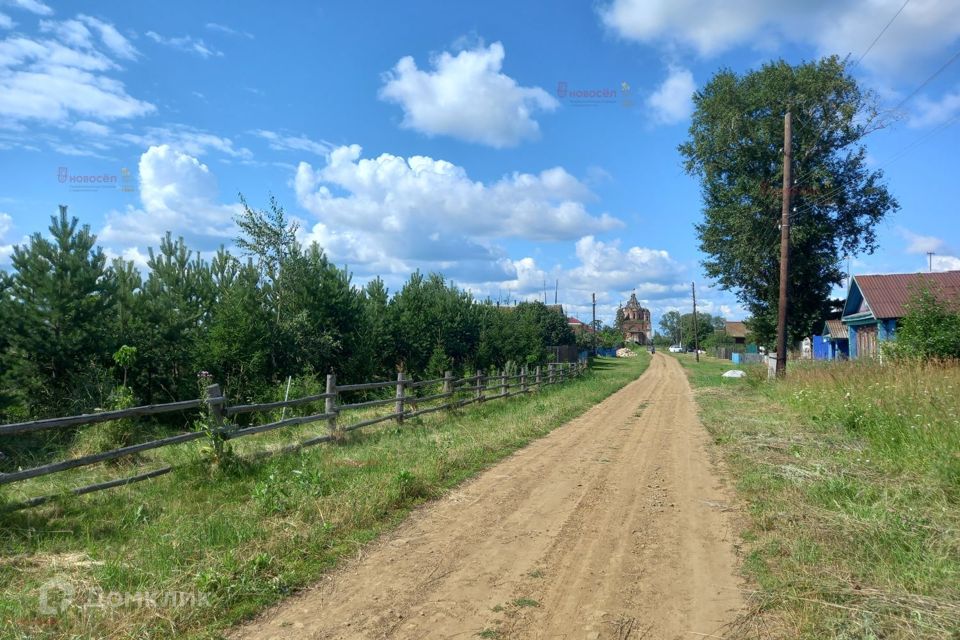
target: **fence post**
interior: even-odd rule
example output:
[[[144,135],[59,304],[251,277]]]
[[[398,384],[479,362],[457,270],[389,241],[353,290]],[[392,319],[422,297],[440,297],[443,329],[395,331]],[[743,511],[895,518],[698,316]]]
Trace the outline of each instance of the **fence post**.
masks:
[[[537,391],[541,391],[543,386],[542,379],[542,370],[540,365],[537,365],[535,372],[535,382],[537,389]]]
[[[555,363],[548,363],[548,384],[554,384],[555,380]]]
[[[342,435],[339,431],[337,425],[337,416],[338,412],[336,398],[336,375],[332,373],[327,375],[326,380],[326,386],[325,411],[328,415],[327,420],[327,425],[328,431],[334,440],[339,440]]]
[[[483,388],[483,376],[480,369],[477,369],[475,379],[475,398],[478,403],[482,403],[484,399]]]
[[[219,430],[224,425],[225,401],[220,385],[216,383],[207,386],[206,391],[206,398],[210,415],[213,421],[215,428]]]
[[[397,375],[395,412],[397,423],[402,425],[404,420],[404,415],[405,379],[404,373],[401,370]]]
[[[521,369],[520,376],[520,389],[521,393],[526,393],[527,389],[527,365],[523,365]]]
[[[506,394],[508,390],[507,387],[506,373],[506,369],[502,369],[500,375],[500,395]]]
[[[444,394],[451,394],[451,397],[445,398],[445,405],[449,408],[453,401],[452,397],[453,383],[452,372],[448,370],[444,372],[443,391]]]

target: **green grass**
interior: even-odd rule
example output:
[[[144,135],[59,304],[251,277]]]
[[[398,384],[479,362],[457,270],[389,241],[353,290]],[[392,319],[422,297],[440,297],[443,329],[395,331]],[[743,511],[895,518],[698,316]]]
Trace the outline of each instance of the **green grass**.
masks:
[[[791,363],[787,381],[768,383],[762,370],[753,369],[745,380],[723,380],[718,375],[732,364],[708,358],[698,365],[684,355],[681,359],[696,389],[703,421],[722,450],[747,511],[743,542],[745,571],[758,590],[753,610],[735,633],[736,637],[835,638],[959,638],[960,631],[960,368],[959,364]]]
[[[535,608],[540,606],[539,602],[533,599],[523,597],[514,600],[511,604],[518,608]]]
[[[474,405],[453,413],[440,412],[407,422],[402,429],[392,425],[351,433],[345,442],[220,468],[210,466],[197,448],[185,447],[178,453],[164,449],[164,461],[176,460],[180,465],[174,473],[140,484],[8,514],[0,518],[0,638],[157,637],[219,637],[222,630],[318,579],[324,571],[403,519],[412,507],[438,496],[532,440],[548,433],[639,376],[650,360],[647,355],[635,358],[599,360],[583,378],[527,396]],[[40,587],[53,578],[67,582],[83,602],[96,593],[145,594],[156,599],[158,606],[131,605],[45,615],[39,608]],[[293,435],[263,434],[238,441],[248,448],[281,443]],[[29,485],[40,494],[69,481],[53,475],[48,482]],[[164,600],[164,593],[186,593],[188,607]],[[120,474],[123,469],[105,468],[98,472]]]

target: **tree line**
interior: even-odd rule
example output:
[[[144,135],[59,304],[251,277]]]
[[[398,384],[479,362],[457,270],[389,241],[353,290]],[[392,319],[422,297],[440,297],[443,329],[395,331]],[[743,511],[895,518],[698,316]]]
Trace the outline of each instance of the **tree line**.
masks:
[[[48,237],[36,232],[12,253],[12,271],[0,275],[0,422],[66,414],[134,403],[158,403],[198,397],[198,377],[219,381],[231,398],[252,401],[270,397],[288,376],[307,377],[335,373],[343,381],[375,381],[395,378],[398,370],[416,378],[517,365],[546,363],[551,357],[547,346],[574,344],[576,339],[561,312],[536,301],[505,308],[477,299],[439,274],[414,273],[393,296],[379,277],[360,287],[353,284],[350,272],[333,264],[318,245],[302,246],[296,239],[297,229],[274,198],[266,210],[254,210],[241,197],[242,211],[237,217],[239,257],[222,247],[208,258],[168,233],[156,248],[149,248],[145,274],[124,258],[109,260],[89,229],[61,207],[59,216],[52,216]]]

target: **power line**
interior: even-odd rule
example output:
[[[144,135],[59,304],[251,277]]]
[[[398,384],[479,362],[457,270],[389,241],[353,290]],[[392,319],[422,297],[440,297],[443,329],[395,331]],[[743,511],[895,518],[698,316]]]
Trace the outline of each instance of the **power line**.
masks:
[[[879,169],[883,168],[902,158],[915,148],[933,136],[948,128],[960,120],[960,114],[957,115],[906,145],[899,151],[875,168]],[[810,209],[815,206],[828,200],[838,193],[842,192],[845,187],[837,187],[824,194],[806,203],[801,207],[791,213],[791,216],[795,216]]]
[[[905,104],[919,93],[924,88],[945,70],[960,58],[960,51],[957,51],[954,55],[949,58],[945,63],[926,79],[899,103],[894,107],[893,111],[897,111]]]
[[[911,0],[906,0],[900,8],[883,28],[863,53],[857,60],[855,64],[859,65],[897,18],[903,11],[909,2]]]

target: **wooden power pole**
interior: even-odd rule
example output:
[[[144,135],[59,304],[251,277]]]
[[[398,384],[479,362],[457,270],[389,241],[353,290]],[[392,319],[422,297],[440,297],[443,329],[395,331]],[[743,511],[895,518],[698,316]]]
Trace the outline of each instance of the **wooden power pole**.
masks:
[[[692,290],[693,308],[694,343],[695,349],[695,359],[699,364],[698,322],[697,309],[696,304],[695,283],[692,281],[691,286]]]
[[[791,207],[792,186],[792,127],[791,112],[787,111],[784,117],[783,184],[781,222],[779,293],[776,356],[776,377],[782,377],[786,374],[787,352],[787,327],[789,264],[789,231]]]
[[[596,319],[596,297],[594,292],[592,295],[592,325],[591,323],[592,334],[593,354],[595,357],[597,350],[597,342]]]

